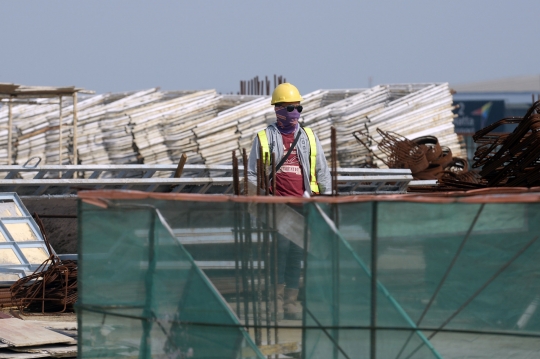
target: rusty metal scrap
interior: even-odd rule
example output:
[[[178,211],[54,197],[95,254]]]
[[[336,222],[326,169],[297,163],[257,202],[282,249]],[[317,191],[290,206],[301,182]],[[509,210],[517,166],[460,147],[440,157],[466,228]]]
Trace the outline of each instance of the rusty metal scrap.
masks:
[[[12,302],[17,306],[21,313],[41,311],[41,313],[64,312],[72,307],[77,299],[77,263],[74,261],[60,261],[55,255],[51,255],[33,274],[22,278],[10,287]]]
[[[42,234],[50,255],[31,275],[21,278],[10,287],[11,297],[11,301],[13,305],[17,306],[21,313],[41,311],[42,314],[47,313],[64,312],[69,309],[71,310],[78,297],[77,292],[77,282],[78,266],[76,261],[68,260],[61,261],[53,251],[47,236],[43,223],[35,212],[33,216]]]
[[[0,308],[9,307],[15,306],[12,303],[10,288],[0,288]]]
[[[481,168],[480,174],[488,187],[500,186],[519,187],[530,187],[540,185],[540,101],[536,101],[523,118],[513,118],[501,120],[477,132],[472,138],[481,145],[475,153],[475,163],[472,167]],[[518,125],[512,133],[498,136],[492,133],[495,128],[507,123],[514,123]]]
[[[411,140],[391,131],[383,131],[377,127],[377,133],[382,139],[378,142],[365,130],[356,131],[352,134],[357,140],[361,144],[369,151],[370,155],[378,159],[390,168],[395,168],[410,169],[415,180],[426,180],[439,179],[448,177],[453,179],[457,177],[464,176],[468,171],[468,165],[467,161],[458,157],[453,157],[450,148],[440,145],[436,136],[424,136]],[[376,155],[372,149],[375,145],[386,157],[384,158]],[[464,178],[472,178],[476,175],[468,175]]]
[[[459,171],[460,167],[465,168],[468,164],[455,162],[449,165],[451,171],[445,171],[439,180],[438,186],[432,189],[424,188],[417,188],[421,190],[452,191],[467,190],[491,187],[533,187],[540,186],[540,101],[536,101],[522,118],[516,117],[504,118],[476,132],[473,139],[478,146],[475,152],[472,168],[479,169],[479,171]],[[493,131],[500,127],[508,124],[517,125],[513,132],[498,134]]]

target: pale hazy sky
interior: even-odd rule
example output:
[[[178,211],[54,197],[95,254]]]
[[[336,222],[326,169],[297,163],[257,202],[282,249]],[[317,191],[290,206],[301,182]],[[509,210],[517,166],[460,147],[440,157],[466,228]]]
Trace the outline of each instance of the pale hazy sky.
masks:
[[[375,84],[385,83],[446,81],[458,83],[540,73],[539,19],[540,0],[388,1],[254,1],[143,1],[135,0],[113,1],[11,1],[1,3],[0,81],[30,85],[77,86],[102,92],[130,91],[158,86],[168,90],[216,88],[220,92],[239,91],[239,80],[264,75],[282,74],[304,93],[321,88],[343,88],[366,87],[371,75]]]

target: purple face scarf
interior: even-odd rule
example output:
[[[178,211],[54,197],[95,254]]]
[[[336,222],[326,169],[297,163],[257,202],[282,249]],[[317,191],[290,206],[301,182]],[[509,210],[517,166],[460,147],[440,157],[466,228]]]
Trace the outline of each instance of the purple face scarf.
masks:
[[[276,106],[275,109],[277,120],[277,126],[279,131],[283,134],[291,134],[296,130],[300,116],[300,114],[296,108],[291,112],[287,112],[286,106]]]

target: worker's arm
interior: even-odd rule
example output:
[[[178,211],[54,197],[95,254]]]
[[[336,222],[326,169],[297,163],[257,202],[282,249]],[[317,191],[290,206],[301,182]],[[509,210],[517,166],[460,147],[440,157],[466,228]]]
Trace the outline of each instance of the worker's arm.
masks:
[[[331,179],[330,170],[328,166],[324,152],[319,140],[316,134],[314,134],[316,142],[317,149],[316,164],[316,168],[315,166],[317,181],[319,186],[320,194],[331,194]]]
[[[260,145],[258,136],[256,135],[253,141],[251,150],[248,161],[248,184],[251,185],[249,189],[250,195],[255,195],[254,191],[256,191],[257,181],[257,160],[259,157],[259,151]]]

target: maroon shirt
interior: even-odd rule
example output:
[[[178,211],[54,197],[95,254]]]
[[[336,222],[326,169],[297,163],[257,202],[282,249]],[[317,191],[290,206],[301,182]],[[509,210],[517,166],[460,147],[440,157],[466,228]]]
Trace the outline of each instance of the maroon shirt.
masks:
[[[297,154],[296,146],[285,162],[277,172],[276,177],[276,196],[291,196],[302,197],[305,190],[304,185],[302,170]],[[282,136],[284,148],[284,155],[287,153],[294,140],[294,133],[289,134],[281,134]]]

